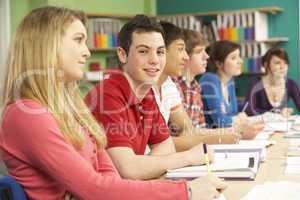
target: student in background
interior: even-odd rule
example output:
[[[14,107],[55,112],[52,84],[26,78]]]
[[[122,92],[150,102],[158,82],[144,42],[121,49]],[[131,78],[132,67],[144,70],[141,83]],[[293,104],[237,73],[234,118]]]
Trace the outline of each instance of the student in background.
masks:
[[[155,97],[165,121],[171,126],[173,139],[177,151],[181,151],[189,149],[193,146],[203,142],[212,144],[213,143],[236,143],[239,139],[239,135],[233,133],[233,130],[229,128],[223,129],[207,129],[202,126],[204,122],[202,110],[202,107],[197,105],[193,105],[193,112],[195,116],[191,118],[184,107],[184,102],[180,93],[180,88],[178,88],[171,78],[182,76],[186,64],[190,59],[187,53],[182,29],[168,22],[160,22],[165,32],[166,52],[166,65],[162,73],[154,90],[156,94]],[[204,68],[208,56],[205,51],[205,47],[201,39],[198,42],[200,50],[197,57],[201,60],[197,64]],[[193,102],[201,103],[201,99],[197,98],[199,96],[193,96],[196,98]]]
[[[105,150],[106,142],[105,134],[88,110],[80,96],[76,81],[82,78],[85,61],[90,55],[86,42],[87,35],[85,26],[86,18],[83,12],[75,11],[66,8],[44,7],[34,10],[26,16],[18,27],[16,33],[9,56],[4,95],[4,103],[5,107],[2,118],[0,136],[1,157],[7,166],[8,172],[13,177],[22,185],[29,199],[64,199],[70,193],[80,199],[91,200],[147,199],[152,200],[180,199],[184,200],[188,199],[188,190],[192,194],[190,199],[211,199],[219,194],[215,188],[223,188],[224,184],[213,177],[204,177],[190,182],[180,181],[176,182],[166,181],[129,181],[121,178]]]
[[[241,73],[242,58],[240,56],[240,45],[229,41],[217,41],[209,47],[209,55],[208,72],[201,77],[200,82],[202,91],[201,93],[204,106],[204,113],[206,122],[208,126],[213,128],[220,127],[231,127],[229,126],[239,127],[239,131],[241,131],[242,137],[246,139],[253,139],[256,135],[263,127],[263,123],[251,123],[244,113],[238,113],[235,89],[234,77],[240,75]]]
[[[198,145],[187,151],[176,153],[175,148],[167,127],[156,103],[152,87],[158,79],[165,65],[166,60],[164,36],[163,30],[159,23],[153,18],[150,18],[143,15],[138,15],[124,25],[120,31],[118,38],[119,39],[117,53],[122,66],[123,71],[116,73],[107,74],[106,78],[92,89],[86,98],[86,101],[99,124],[103,124],[107,134],[108,142],[107,150],[122,177],[133,179],[150,179],[159,177],[168,169],[172,169],[192,165],[205,164],[203,149],[202,145]],[[147,143],[150,145],[151,151],[149,155],[144,155]]]
[[[248,107],[245,112],[249,115],[256,115],[261,114],[268,111],[276,111],[285,115],[292,114],[293,110],[292,108],[287,108],[288,99],[292,99],[299,112],[300,110],[300,90],[298,86],[295,81],[286,78],[287,74],[289,61],[288,56],[285,50],[281,48],[270,48],[262,58],[263,65],[266,70],[266,74],[261,77],[254,79],[249,86],[248,91],[246,97],[246,101],[250,103]]]

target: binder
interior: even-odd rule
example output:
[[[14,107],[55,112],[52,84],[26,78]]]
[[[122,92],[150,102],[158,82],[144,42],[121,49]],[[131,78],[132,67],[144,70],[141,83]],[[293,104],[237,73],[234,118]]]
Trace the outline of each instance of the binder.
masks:
[[[215,39],[215,41],[219,41],[220,39],[218,31],[217,24],[215,20],[214,19],[211,23],[214,37]]]
[[[258,41],[265,40],[268,38],[268,18],[266,13],[264,13],[256,11],[255,13],[254,11],[254,30],[255,34],[254,39]]]
[[[228,179],[241,179],[254,180],[258,171],[259,167],[259,152],[252,152],[250,153],[215,153],[215,162],[210,165],[211,172],[218,177]],[[180,179],[184,178],[187,179],[191,179],[207,175],[207,170],[205,165],[201,166],[193,166],[176,169],[170,170],[167,171],[166,178],[171,179]]]

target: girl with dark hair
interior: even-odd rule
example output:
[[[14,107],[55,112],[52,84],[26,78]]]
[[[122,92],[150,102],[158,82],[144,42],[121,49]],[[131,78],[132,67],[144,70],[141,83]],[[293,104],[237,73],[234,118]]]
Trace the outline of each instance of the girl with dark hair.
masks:
[[[262,58],[262,64],[266,70],[266,74],[264,76],[254,79],[249,86],[248,91],[246,97],[246,101],[250,103],[248,107],[245,112],[249,115],[254,115],[261,114],[267,111],[272,111],[281,113],[285,115],[289,115],[293,112],[293,108],[287,108],[287,103],[289,99],[292,99],[299,112],[300,110],[300,91],[298,86],[295,81],[286,78],[287,73],[288,69],[289,60],[286,51],[282,48],[270,48]]]
[[[234,79],[233,78],[241,74],[241,66],[243,61],[240,55],[240,45],[229,41],[217,41],[208,48],[208,52],[210,57],[208,61],[208,72],[203,75],[200,80],[202,91],[202,97],[204,108],[205,119],[208,126],[213,128],[220,127],[228,127],[233,126],[239,130],[243,138],[248,139],[254,138],[259,131],[263,128],[262,124],[251,124],[244,113],[238,113],[237,102]]]

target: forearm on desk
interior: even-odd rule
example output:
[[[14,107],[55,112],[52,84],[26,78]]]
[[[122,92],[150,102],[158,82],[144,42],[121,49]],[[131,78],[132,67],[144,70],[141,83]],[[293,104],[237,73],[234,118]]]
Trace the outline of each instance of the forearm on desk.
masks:
[[[144,180],[156,178],[160,176],[164,173],[169,169],[173,169],[183,167],[191,164],[189,152],[185,151],[183,152],[166,155],[159,155],[155,156],[151,155],[136,155],[130,148],[124,147],[117,147],[108,149],[108,152],[111,157],[121,176],[125,178],[131,179],[135,179]]]

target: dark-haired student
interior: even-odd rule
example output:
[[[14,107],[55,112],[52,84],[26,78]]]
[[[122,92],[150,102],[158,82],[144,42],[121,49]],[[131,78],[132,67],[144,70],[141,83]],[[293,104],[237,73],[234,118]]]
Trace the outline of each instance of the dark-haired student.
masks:
[[[228,127],[233,126],[238,128],[244,139],[251,139],[255,137],[259,131],[263,130],[264,124],[260,122],[258,123],[250,122],[248,118],[244,112],[238,114],[234,77],[241,74],[241,66],[243,61],[240,55],[240,45],[229,41],[217,41],[208,48],[209,52],[208,72],[200,77],[201,93],[204,106],[205,119],[208,126],[213,128],[220,127]]]
[[[132,179],[150,179],[159,177],[168,169],[172,169],[190,165],[197,165],[205,163],[202,145],[199,145],[187,151],[176,153],[175,148],[168,129],[156,103],[152,87],[157,81],[165,65],[166,60],[164,34],[162,27],[154,18],[150,18],[143,15],[138,15],[123,26],[118,36],[119,44],[117,51],[122,70],[115,73],[110,73],[105,76],[105,79],[95,86],[86,97],[86,101],[99,124],[102,124],[106,132],[108,143],[107,150],[122,177]],[[209,176],[212,181],[205,179],[198,179],[189,183],[192,188],[193,192],[193,199],[212,198],[219,195],[217,189],[224,189],[224,183],[215,177]],[[150,145],[151,151],[149,155],[144,155],[147,143]],[[194,197],[196,191],[198,198]]]
[[[261,114],[268,111],[275,111],[283,114],[284,115],[288,115],[292,114],[293,110],[292,108],[288,108],[287,104],[290,99],[292,99],[298,111],[300,111],[300,91],[299,87],[296,82],[291,79],[286,78],[289,65],[289,61],[288,56],[286,52],[283,48],[276,48],[276,47],[268,50],[262,58],[262,63],[266,71],[265,75],[252,81],[248,89],[245,101],[249,103],[249,105],[246,110],[246,113],[251,116]]]
[[[165,32],[166,50],[167,58],[165,67],[160,77],[155,91],[158,104],[166,122],[170,125],[172,132],[173,140],[175,144],[177,151],[181,151],[189,149],[193,146],[203,142],[212,144],[213,143],[233,143],[237,142],[239,138],[239,134],[234,134],[233,129],[228,128],[224,129],[209,129],[203,128],[204,120],[204,116],[202,111],[201,100],[200,96],[197,96],[201,91],[195,91],[195,95],[193,95],[193,99],[187,101],[195,103],[191,107],[187,106],[185,95],[181,95],[180,90],[173,81],[171,78],[180,78],[187,67],[187,63],[191,59],[186,50],[185,40],[183,30],[171,23],[167,22],[160,22]],[[205,47],[201,36],[197,42],[197,43],[200,50],[196,57],[199,59],[196,62],[198,68],[205,68],[208,57],[205,51]],[[189,108],[193,108],[192,112]]]

